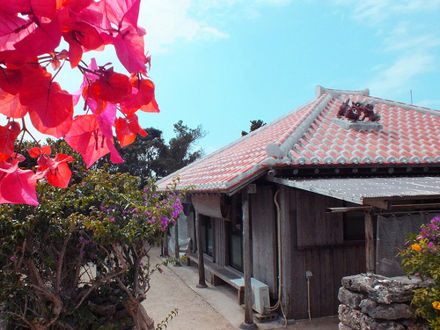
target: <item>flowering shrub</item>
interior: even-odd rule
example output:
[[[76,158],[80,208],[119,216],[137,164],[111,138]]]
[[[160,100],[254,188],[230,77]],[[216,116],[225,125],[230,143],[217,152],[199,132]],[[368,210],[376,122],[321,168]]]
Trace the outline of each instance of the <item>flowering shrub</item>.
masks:
[[[433,281],[433,285],[429,287],[415,290],[412,303],[416,308],[416,315],[426,319],[431,327],[435,329],[440,329],[440,217],[434,217],[429,224],[422,225],[420,233],[416,235],[412,235],[407,243],[407,248],[402,250],[399,254],[402,259],[402,266],[408,275],[415,275],[419,276],[423,279],[429,279]]]
[[[152,181],[140,188],[140,179],[126,174],[109,174],[102,170],[88,170],[78,165],[73,171],[72,183],[68,188],[60,189],[46,183],[36,185],[40,202],[39,206],[5,204],[0,207],[0,301],[3,305],[3,311],[15,328],[22,327],[33,329],[122,329],[133,325],[138,329],[152,329],[154,325],[141,304],[150,286],[149,280],[152,271],[161,268],[150,266],[148,251],[152,245],[169,225],[175,222],[182,209],[177,193],[158,193]]]
[[[140,4],[140,0],[37,0],[16,1],[0,1],[0,117],[6,122],[4,126],[0,125],[0,203],[38,204],[35,188],[36,182],[43,178],[56,187],[67,186],[70,178],[70,171],[66,163],[72,160],[68,155],[61,154],[52,156],[50,151],[41,146],[31,151],[38,160],[39,166],[34,169],[21,169],[25,151],[21,142],[25,136],[34,137],[27,127],[33,127],[41,133],[58,138],[64,137],[66,142],[83,157],[88,167],[108,153],[113,162],[120,163],[122,159],[114,145],[114,134],[122,148],[134,141],[138,133],[145,136],[146,132],[139,127],[137,112],[160,112],[154,96],[155,88],[148,75],[150,57],[145,54],[144,41],[145,30],[137,25]],[[111,63],[101,64],[94,59],[87,65],[82,59],[85,52],[102,50],[111,44],[114,48],[118,59],[128,74],[116,72]],[[60,71],[77,69],[83,76],[76,83],[79,90],[72,94],[63,89],[63,82],[58,80]]]

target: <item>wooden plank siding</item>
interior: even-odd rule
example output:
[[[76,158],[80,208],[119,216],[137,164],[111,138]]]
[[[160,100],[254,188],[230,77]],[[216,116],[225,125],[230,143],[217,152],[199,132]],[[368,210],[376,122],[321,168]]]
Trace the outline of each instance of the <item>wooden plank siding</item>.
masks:
[[[296,197],[297,211],[297,247],[308,247],[339,244],[343,244],[343,218],[342,214],[324,213],[326,208],[343,206],[343,201],[325,196],[305,191],[300,190]]]
[[[273,200],[274,194],[273,186],[266,185],[262,185],[258,187],[256,194],[250,194],[251,216],[252,244],[253,277],[261,282],[266,283],[269,287],[271,298],[276,299],[277,295],[277,266],[276,221],[276,214]]]
[[[311,317],[318,317],[336,314],[338,305],[337,294],[342,276],[365,272],[365,251],[363,242],[351,243],[343,242],[343,220],[341,214],[325,215],[325,208],[332,206],[342,206],[341,201],[331,198],[299,190],[284,187],[280,187],[281,191],[280,200],[282,208],[283,292],[283,302],[284,312],[288,318],[303,319],[308,317],[306,271],[311,271],[313,275],[310,280],[311,292]]]
[[[226,224],[224,220],[217,218],[213,218],[214,225],[215,231],[214,230],[215,242],[215,248],[214,250],[215,262],[218,266],[223,267],[227,265],[228,261],[227,255],[228,249],[226,245],[228,240],[226,238],[227,234],[226,229]]]
[[[291,279],[295,284],[292,289],[291,295],[293,296],[292,303],[288,305],[285,311],[288,318],[303,319],[308,317],[307,304],[307,284],[305,274],[306,271],[311,271],[313,275],[310,282],[311,286],[311,312],[312,318],[331,315],[336,315],[338,306],[337,295],[340,285],[340,281],[343,276],[357,274],[365,271],[365,250],[362,244],[357,245],[353,245],[348,248],[343,245],[339,246],[320,248],[313,248],[301,250],[297,250],[292,254],[296,261],[291,266],[290,271],[293,276]]]

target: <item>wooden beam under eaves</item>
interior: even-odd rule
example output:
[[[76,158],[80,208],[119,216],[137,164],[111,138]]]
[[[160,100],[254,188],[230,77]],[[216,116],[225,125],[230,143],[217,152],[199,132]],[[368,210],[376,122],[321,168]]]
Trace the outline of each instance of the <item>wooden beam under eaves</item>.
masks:
[[[332,207],[326,208],[325,212],[328,213],[345,213],[349,212],[366,211],[370,211],[374,209],[374,207],[370,206],[351,206],[347,207]]]
[[[419,204],[395,204],[390,206],[391,211],[404,211],[413,210],[432,209],[440,209],[440,203],[423,203]]]
[[[390,203],[388,200],[378,199],[367,199],[369,200],[364,199],[363,202],[364,205],[368,205],[371,206],[384,210],[390,210]]]

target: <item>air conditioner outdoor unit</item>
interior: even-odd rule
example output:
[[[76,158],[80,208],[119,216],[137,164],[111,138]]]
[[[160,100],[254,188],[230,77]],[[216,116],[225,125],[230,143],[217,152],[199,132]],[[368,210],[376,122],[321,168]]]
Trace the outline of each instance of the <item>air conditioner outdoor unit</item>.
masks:
[[[270,306],[269,295],[269,286],[264,283],[253,278],[251,278],[251,284],[253,296],[253,309],[257,312],[261,314],[265,314]],[[245,279],[241,278],[231,280],[239,286],[244,288],[244,280]]]

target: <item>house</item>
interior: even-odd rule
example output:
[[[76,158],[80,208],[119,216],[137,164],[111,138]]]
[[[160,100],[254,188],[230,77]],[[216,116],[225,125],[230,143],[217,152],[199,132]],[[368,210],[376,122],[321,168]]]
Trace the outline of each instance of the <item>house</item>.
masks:
[[[158,188],[164,190],[174,177],[179,177],[178,189],[190,189],[186,207],[188,231],[192,244],[189,258],[199,266],[199,285],[203,286],[207,277],[214,284],[225,282],[240,288],[235,278],[244,277],[245,305],[245,324],[252,324],[251,278],[267,285],[271,303],[289,319],[299,319],[337,314],[337,293],[342,277],[368,271],[390,276],[401,274],[395,247],[403,245],[407,233],[417,231],[418,227],[440,212],[440,112],[430,109],[369,96],[369,90],[351,91],[328,89],[318,86],[313,100],[270,123],[159,181]]]

